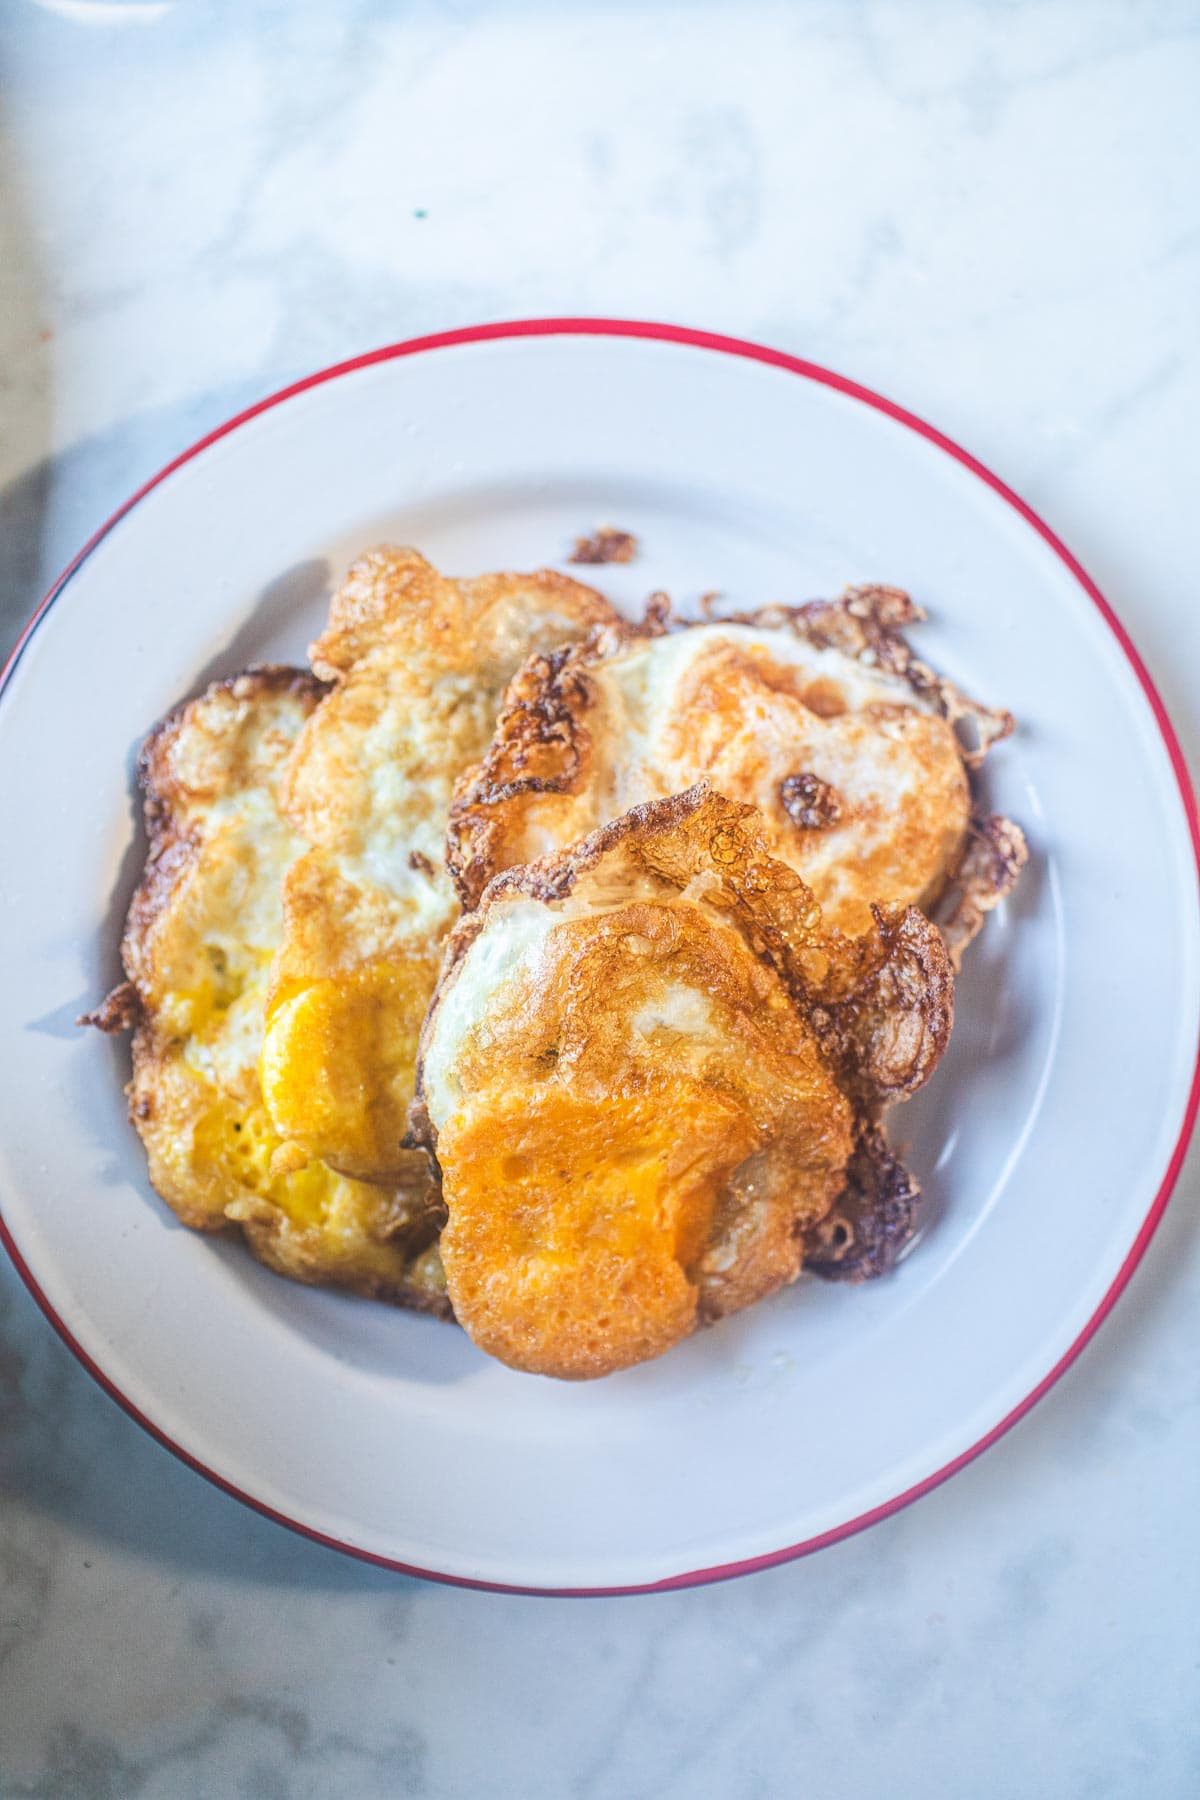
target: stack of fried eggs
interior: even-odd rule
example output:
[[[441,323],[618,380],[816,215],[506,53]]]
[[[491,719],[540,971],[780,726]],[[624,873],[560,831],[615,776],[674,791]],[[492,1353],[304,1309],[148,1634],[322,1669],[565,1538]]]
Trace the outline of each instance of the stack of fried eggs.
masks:
[[[889,1270],[914,1238],[918,1190],[885,1139],[882,1115],[929,1079],[949,1038],[957,962],[991,906],[1011,888],[1026,854],[1017,826],[973,812],[970,772],[1013,721],[967,700],[913,655],[901,631],[922,615],[898,589],[853,589],[839,600],[682,623],[658,597],[630,624],[594,590],[554,571],[449,580],[412,549],[378,549],[352,568],[304,670],[260,666],[213,685],[154,729],[139,760],[150,851],[122,944],[127,978],[93,1020],[134,1034],[130,1108],[158,1192],[187,1226],[241,1233],[252,1253],[279,1272],[456,1319],[481,1348],[517,1369],[578,1379],[640,1362],[808,1272],[857,1281]]]

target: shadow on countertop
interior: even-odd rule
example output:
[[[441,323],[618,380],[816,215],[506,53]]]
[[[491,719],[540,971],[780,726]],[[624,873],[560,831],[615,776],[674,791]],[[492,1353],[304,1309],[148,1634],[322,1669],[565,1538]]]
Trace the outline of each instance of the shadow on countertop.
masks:
[[[358,1562],[293,1534],[240,1505],[187,1468],[133,1423],[94,1383],[41,1318],[10,1264],[0,1261],[0,1516],[14,1502],[79,1534],[184,1572],[213,1572],[235,1581],[343,1592],[411,1585],[406,1578]]]
[[[412,1584],[290,1535],[207,1485],[143,1433],[99,1390],[45,1324],[6,1257],[0,1251],[0,1552],[9,1538],[4,1519],[9,1508],[23,1508],[81,1536],[101,1540],[182,1570],[213,1570],[235,1579],[343,1592]],[[291,373],[287,370],[143,414],[56,454],[51,452],[55,348],[35,248],[14,160],[0,160],[0,264],[3,268],[5,380],[0,426],[0,466],[24,470],[0,490],[0,665],[60,570],[101,521],[168,457]],[[5,1563],[0,1553],[0,1595],[4,1590]]]

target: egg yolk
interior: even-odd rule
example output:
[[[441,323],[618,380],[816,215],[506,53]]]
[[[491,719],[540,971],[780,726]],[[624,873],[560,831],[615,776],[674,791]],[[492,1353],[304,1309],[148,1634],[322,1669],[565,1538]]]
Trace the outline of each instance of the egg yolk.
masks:
[[[701,1251],[724,1180],[755,1145],[755,1126],[736,1104],[698,1083],[672,1079],[632,1093],[589,1097],[556,1086],[489,1096],[470,1119],[450,1120],[438,1135],[448,1219],[440,1245],[455,1314],[481,1348],[517,1367],[575,1378],[657,1355],[693,1327],[697,1291],[687,1272]]]
[[[269,1008],[260,1065],[263,1096],[279,1136],[344,1173],[368,1179],[382,1179],[397,1168],[413,1089],[418,1036],[437,972],[432,958],[409,957],[374,961],[340,976],[284,987]]]

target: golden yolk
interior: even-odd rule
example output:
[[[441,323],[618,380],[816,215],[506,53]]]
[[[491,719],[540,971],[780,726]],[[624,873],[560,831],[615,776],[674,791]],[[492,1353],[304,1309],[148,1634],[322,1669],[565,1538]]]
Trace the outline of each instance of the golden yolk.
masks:
[[[240,1109],[230,1101],[217,1100],[198,1122],[193,1139],[195,1160],[201,1169],[212,1168],[224,1182],[245,1187],[280,1208],[295,1224],[306,1227],[321,1225],[335,1201],[346,1197],[343,1190],[363,1188],[362,1203],[378,1206],[378,1192],[338,1175],[317,1161],[289,1173],[272,1175],[270,1163],[281,1142],[263,1107]]]
[[[379,1179],[397,1167],[414,1081],[418,1036],[437,972],[431,958],[412,958],[376,961],[341,976],[285,988],[269,1009],[260,1064],[263,1093],[278,1135],[348,1174]]]
[[[726,1178],[755,1146],[754,1125],[735,1105],[697,1083],[674,1079],[637,1092],[590,1099],[557,1087],[494,1096],[468,1121],[452,1119],[438,1136],[449,1219],[440,1241],[448,1288],[457,1316],[479,1347],[524,1369],[577,1378],[658,1355],[693,1327],[697,1295],[688,1273],[699,1254]]]
[[[289,1149],[264,1105],[243,1103],[206,1078],[193,1066],[193,1078],[203,1080],[212,1097],[193,1130],[192,1153],[198,1173],[213,1176],[220,1190],[244,1188],[279,1208],[292,1223],[302,1228],[361,1228],[379,1213],[379,1190],[342,1174],[306,1154],[288,1156]],[[187,1020],[190,1037],[203,1048],[219,1041],[234,1008],[254,984],[246,968],[228,968],[224,958],[210,949],[207,958],[213,972],[198,987],[169,996]]]

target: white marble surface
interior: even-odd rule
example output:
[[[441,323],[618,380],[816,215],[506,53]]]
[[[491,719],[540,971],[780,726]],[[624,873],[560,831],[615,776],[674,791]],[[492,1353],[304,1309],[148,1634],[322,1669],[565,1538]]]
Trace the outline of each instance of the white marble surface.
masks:
[[[484,318],[573,311],[665,317],[762,338],[855,375],[935,420],[992,464],[1054,522],[1123,612],[1195,751],[1200,665],[1194,594],[1200,280],[1200,15],[1194,3],[860,4],[440,4],[8,0],[0,13],[0,610],[5,638],[78,543],[140,481],[209,425],[293,375],[385,340]],[[808,1561],[719,1588],[630,1601],[551,1602],[461,1593],[368,1570],[285,1534],[210,1489],[143,1436],[76,1368],[7,1266],[0,1270],[0,1792],[7,1796],[447,1796],[730,1797],[1191,1796],[1199,1792],[1200,1254],[1194,1155],[1158,1237],[1116,1314],[1058,1389],[989,1455],[904,1515]]]

